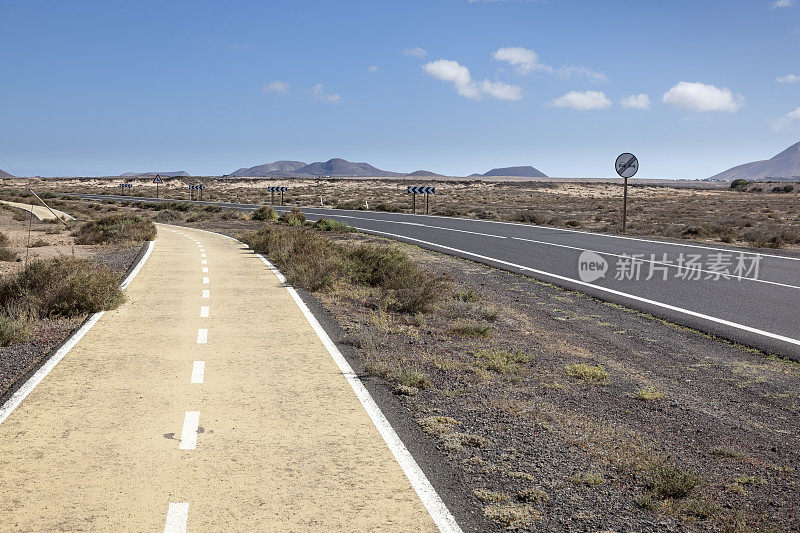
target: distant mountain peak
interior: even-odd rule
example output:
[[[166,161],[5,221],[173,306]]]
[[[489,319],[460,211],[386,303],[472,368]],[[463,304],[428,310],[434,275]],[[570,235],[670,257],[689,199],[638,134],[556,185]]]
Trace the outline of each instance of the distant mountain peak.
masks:
[[[531,166],[517,166],[515,167],[507,167],[495,168],[481,175],[485,177],[494,176],[528,177],[547,177],[546,175],[537,169]]]
[[[16,177],[11,174],[0,169],[0,178],[11,178]]]
[[[792,178],[800,176],[800,142],[798,142],[769,159],[738,165],[712,176],[707,180],[716,181],[731,181],[737,179],[747,179],[752,180],[770,178]]]

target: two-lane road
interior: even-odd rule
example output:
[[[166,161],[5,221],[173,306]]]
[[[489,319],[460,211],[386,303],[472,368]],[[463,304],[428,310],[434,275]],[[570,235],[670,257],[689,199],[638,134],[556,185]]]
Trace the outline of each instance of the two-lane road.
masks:
[[[342,221],[362,231],[414,244],[530,276],[636,309],[736,341],[800,360],[800,320],[795,312],[800,306],[800,257],[718,246],[591,233],[582,231],[511,223],[409,214],[310,208],[301,208],[309,220],[324,218]],[[155,201],[147,198],[117,196],[79,195],[85,198],[127,201]],[[199,202],[246,211],[253,211],[258,205],[220,202]],[[291,208],[275,207],[280,212]]]

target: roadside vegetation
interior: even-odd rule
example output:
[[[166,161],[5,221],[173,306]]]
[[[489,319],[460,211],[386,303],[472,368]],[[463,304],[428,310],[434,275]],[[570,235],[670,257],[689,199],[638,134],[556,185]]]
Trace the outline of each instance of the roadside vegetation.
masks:
[[[258,231],[241,235],[240,239],[257,252],[267,256],[278,265],[292,284],[310,291],[340,290],[345,291],[353,287],[369,290],[377,305],[403,313],[427,312],[440,298],[446,287],[445,277],[432,275],[418,269],[399,248],[393,245],[368,243],[354,244],[332,240],[321,235],[319,231],[344,233],[350,230],[344,224],[323,220],[304,227],[305,217],[298,211],[289,211],[280,217],[280,224],[268,224]]]
[[[156,233],[156,228],[152,221],[143,217],[122,213],[104,216],[98,219],[83,223],[73,234],[76,244],[122,244],[154,240]]]

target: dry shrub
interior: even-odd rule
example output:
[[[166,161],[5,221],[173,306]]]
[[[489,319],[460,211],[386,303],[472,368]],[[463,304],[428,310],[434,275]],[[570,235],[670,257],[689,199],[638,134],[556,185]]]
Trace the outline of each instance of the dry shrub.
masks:
[[[290,283],[311,291],[325,290],[340,282],[379,288],[387,306],[397,311],[413,313],[426,311],[444,292],[445,280],[440,276],[423,271],[413,264],[405,254],[395,246],[371,244],[361,244],[353,247],[338,243],[300,226],[289,227],[273,224],[240,238],[255,251],[266,255],[282,269]]]
[[[116,244],[147,241],[155,238],[157,232],[154,224],[149,220],[139,216],[127,214],[115,214],[103,217],[97,220],[84,223],[74,234],[76,244]]]
[[[39,318],[75,317],[85,313],[91,313],[115,308],[121,304],[124,298],[118,286],[119,276],[106,266],[95,265],[86,260],[67,257],[60,257],[55,259],[33,261],[23,270],[7,277],[0,281],[0,310],[6,316],[18,319]]]

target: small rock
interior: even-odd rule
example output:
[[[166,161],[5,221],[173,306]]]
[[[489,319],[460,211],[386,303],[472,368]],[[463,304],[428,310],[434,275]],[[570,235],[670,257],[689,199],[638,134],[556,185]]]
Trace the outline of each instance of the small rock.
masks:
[[[400,384],[396,386],[395,391],[398,394],[408,396],[414,396],[418,394],[419,390],[418,388],[412,386],[408,386]]]

